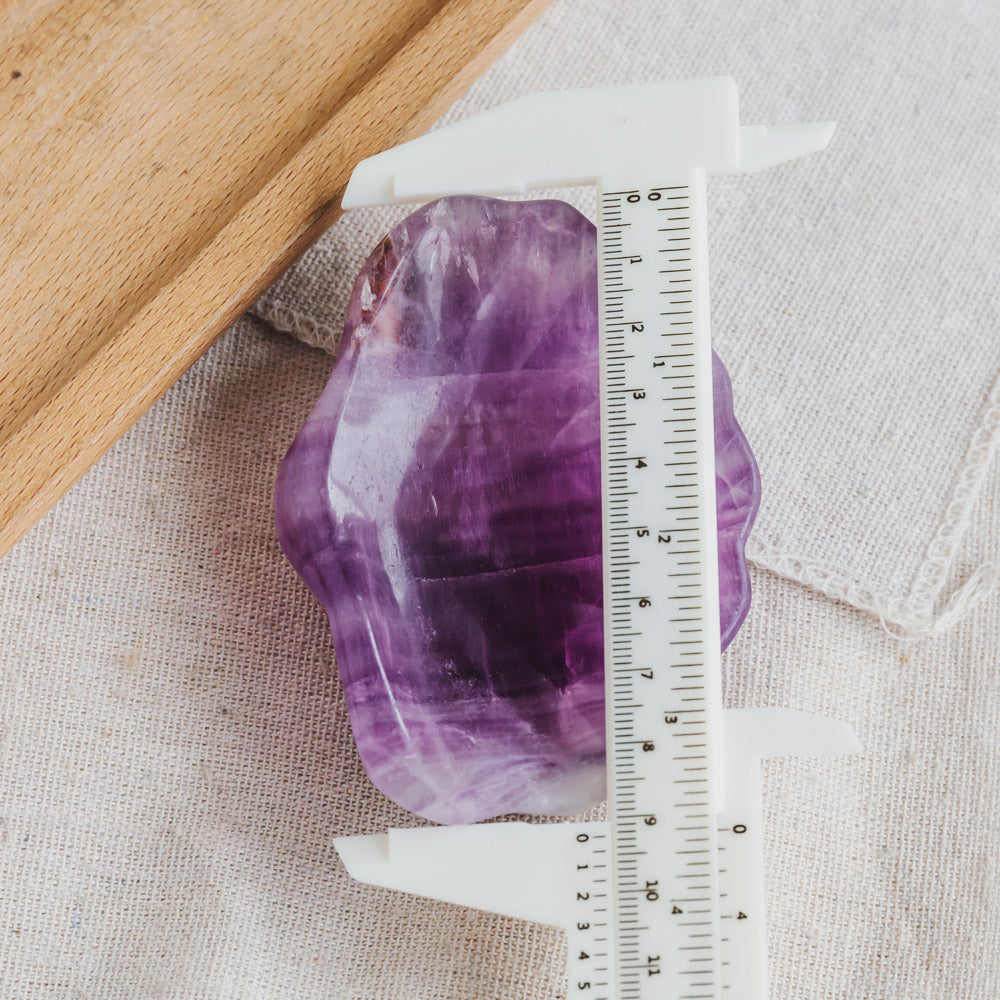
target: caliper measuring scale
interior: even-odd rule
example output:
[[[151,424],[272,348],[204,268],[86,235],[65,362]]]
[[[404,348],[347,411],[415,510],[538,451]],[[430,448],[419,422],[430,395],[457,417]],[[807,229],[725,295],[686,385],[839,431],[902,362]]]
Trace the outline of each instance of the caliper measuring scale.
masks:
[[[344,207],[431,199],[446,194],[517,194],[539,187],[595,183],[598,190],[599,305],[608,806],[606,822],[541,824],[508,823],[401,830],[334,841],[350,873],[359,880],[565,928],[568,946],[568,996],[601,1000],[765,1000],[767,993],[759,761],[768,754],[853,753],[858,741],[844,723],[783,709],[722,710],[711,352],[709,329],[706,175],[760,169],[825,147],[832,124],[740,127],[735,83],[727,78],[706,79],[531,95],[432,133],[359,163],[344,195]]]
[[[606,676],[609,823],[615,864],[613,908],[620,996],[642,996],[644,983],[656,977],[655,994],[684,1000],[717,995],[722,971],[716,825],[722,804],[717,791],[721,690],[711,359],[706,302],[707,279],[703,173],[661,170],[656,183],[599,192],[600,291],[602,385],[606,387],[602,442],[607,471],[604,517]]]

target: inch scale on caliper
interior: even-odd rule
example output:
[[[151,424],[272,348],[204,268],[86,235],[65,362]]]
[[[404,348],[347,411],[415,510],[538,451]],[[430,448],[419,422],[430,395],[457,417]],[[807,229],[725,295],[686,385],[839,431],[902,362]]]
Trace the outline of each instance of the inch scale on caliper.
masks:
[[[608,775],[609,821],[616,869],[614,911],[620,997],[667,996],[682,999],[718,996],[722,981],[722,945],[717,838],[721,690],[711,354],[708,327],[703,174],[677,175],[639,188],[599,191],[600,288],[603,379],[606,390],[603,448],[608,472],[604,515],[606,582],[607,744],[611,749]]]
[[[722,711],[705,179],[707,174],[758,169],[825,147],[833,126],[739,127],[736,85],[723,78],[533,95],[455,124],[360,163],[343,198],[344,207],[422,200],[454,193],[511,194],[539,187],[591,183],[598,186],[608,812],[608,821],[536,825],[510,823],[401,830],[335,841],[347,868],[358,880],[566,928],[569,997],[604,1000],[765,1000],[767,987],[758,761],[768,754],[854,752],[854,733],[842,723],[777,708]]]

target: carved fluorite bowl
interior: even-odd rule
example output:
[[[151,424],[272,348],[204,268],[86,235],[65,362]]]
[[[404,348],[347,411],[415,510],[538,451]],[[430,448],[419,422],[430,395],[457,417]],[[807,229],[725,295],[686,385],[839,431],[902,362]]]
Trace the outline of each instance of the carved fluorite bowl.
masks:
[[[433,202],[409,216],[382,241],[359,274],[330,381],[281,465],[276,490],[276,524],[283,551],[326,609],[357,746],[370,779],[390,798],[419,815],[445,823],[469,822],[509,812],[564,814],[582,811],[605,796],[605,755],[596,255],[595,227],[571,206],[553,201],[512,202],[457,196]],[[733,414],[729,378],[717,358],[714,367],[721,641],[726,646],[742,623],[751,599],[743,546],[759,502],[759,478],[751,452]]]

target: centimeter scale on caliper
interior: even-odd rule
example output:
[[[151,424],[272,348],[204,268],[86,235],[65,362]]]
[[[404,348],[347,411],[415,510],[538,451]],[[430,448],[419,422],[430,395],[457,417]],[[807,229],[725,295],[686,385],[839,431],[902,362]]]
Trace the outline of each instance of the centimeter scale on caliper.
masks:
[[[718,860],[717,732],[721,711],[721,691],[711,353],[707,327],[705,236],[703,180],[699,175],[674,182],[599,193],[601,352],[605,398],[602,444],[607,472],[605,493],[606,639],[609,833],[615,873],[612,902],[619,997],[666,996],[689,1000],[712,997],[727,987],[725,947],[733,938],[721,919],[754,920],[752,900],[734,900],[719,883],[726,872]],[[747,834],[749,816],[729,829]]]
[[[598,185],[599,274],[608,804],[606,821],[541,824],[509,823],[413,829],[335,840],[350,874],[364,881],[566,929],[568,997],[595,1000],[765,1000],[767,989],[759,772],[760,757],[771,754],[853,752],[857,741],[845,724],[785,709],[722,710],[705,176],[763,168],[826,146],[833,126],[739,127],[736,84],[720,78],[532,95],[431,133],[358,164],[342,202],[345,207],[420,200],[451,193],[518,193],[534,187],[590,183]]]

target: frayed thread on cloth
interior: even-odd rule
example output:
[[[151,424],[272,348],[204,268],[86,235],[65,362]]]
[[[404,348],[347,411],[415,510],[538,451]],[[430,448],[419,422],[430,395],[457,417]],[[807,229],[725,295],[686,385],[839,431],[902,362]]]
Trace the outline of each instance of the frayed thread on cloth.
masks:
[[[995,592],[1000,584],[1000,564],[983,564],[936,609],[928,605],[918,606],[912,597],[891,599],[880,596],[839,574],[783,553],[751,537],[747,547],[748,560],[758,567],[779,575],[878,618],[884,630],[892,637],[902,642],[912,643],[940,636],[967,617],[984,598]]]
[[[289,334],[309,346],[321,349],[334,356],[343,331],[333,328],[293,309],[282,303],[274,301],[265,296],[256,302],[251,311],[278,331]]]
[[[996,456],[1000,437],[1000,381],[998,377],[990,391],[981,423],[972,437],[943,520],[928,548],[926,558],[916,575],[911,593],[905,598],[884,598],[839,574],[786,554],[752,537],[747,548],[748,557],[754,564],[878,617],[886,632],[901,642],[915,642],[941,635],[966,618],[984,598],[995,592],[1000,584],[1000,564],[984,563],[963,583],[942,600],[941,595],[961,543],[970,525],[973,510]]]
[[[1000,439],[1000,377],[991,388],[981,424],[971,439],[964,465],[957,479],[950,502],[941,525],[928,548],[926,560],[917,573],[910,599],[914,608],[930,608],[939,597],[958,549],[959,544],[970,524],[973,508],[981,493],[987,474],[992,466]]]

